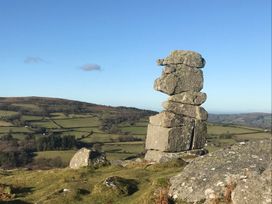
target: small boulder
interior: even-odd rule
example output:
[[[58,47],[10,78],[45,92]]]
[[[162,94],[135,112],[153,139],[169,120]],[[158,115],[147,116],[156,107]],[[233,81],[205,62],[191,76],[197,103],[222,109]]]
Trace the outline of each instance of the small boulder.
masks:
[[[100,168],[98,167],[109,165],[110,163],[106,158],[106,157],[105,153],[97,151],[98,150],[90,150],[86,148],[81,148],[81,149],[77,151],[70,161],[70,168],[74,169],[78,169],[82,167],[84,167],[91,166],[95,168]]]
[[[123,196],[127,196],[132,194],[138,190],[138,186],[137,188],[138,183],[136,180],[132,179],[127,179],[122,177],[116,176],[111,176],[107,178],[104,181],[97,184],[94,189],[94,193],[98,193],[99,194],[103,193],[105,196],[109,194],[109,195]]]

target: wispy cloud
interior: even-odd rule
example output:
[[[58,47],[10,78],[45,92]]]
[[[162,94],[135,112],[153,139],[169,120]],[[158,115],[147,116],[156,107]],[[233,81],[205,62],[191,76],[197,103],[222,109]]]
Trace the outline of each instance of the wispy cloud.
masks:
[[[101,66],[96,64],[84,64],[86,65],[82,65],[80,68],[81,70],[86,71],[101,71]]]
[[[39,57],[36,57],[30,56],[28,57],[24,60],[25,65],[26,64],[32,64],[45,63],[45,60]]]

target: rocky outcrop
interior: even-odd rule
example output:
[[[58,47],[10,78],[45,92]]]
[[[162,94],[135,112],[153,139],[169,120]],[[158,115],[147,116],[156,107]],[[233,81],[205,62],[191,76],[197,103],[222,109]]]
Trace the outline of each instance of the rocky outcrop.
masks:
[[[200,105],[205,102],[207,95],[204,93],[200,92],[203,87],[203,73],[201,69],[205,65],[205,61],[200,54],[192,51],[177,50],[172,52],[169,56],[164,59],[158,60],[159,65],[165,66],[161,77],[155,80],[154,89],[170,95],[168,101],[164,102],[163,105],[164,111],[154,116],[150,116],[147,133],[146,144],[147,153],[145,157],[145,160],[159,162],[170,160],[173,158],[177,158],[181,155],[180,152],[203,148],[206,140],[207,128],[206,121],[209,114]]]
[[[195,159],[183,169],[180,174],[170,179],[170,195],[175,199],[179,199],[188,202],[204,202],[208,203],[213,200],[226,200],[231,201],[235,204],[267,203],[271,203],[271,140],[265,140],[246,143],[242,142],[225,149],[217,151]]]
[[[231,195],[233,204],[241,204],[239,203],[248,204],[254,203],[271,204],[272,202],[272,190],[271,192],[272,186],[272,167],[270,162],[270,166],[260,175],[258,175],[258,174],[249,179],[245,182],[240,182],[234,190]]]
[[[82,167],[86,167],[91,166],[95,168],[99,168],[99,167],[108,165],[110,164],[106,157],[105,153],[100,152],[95,150],[90,150],[86,148],[81,148],[81,149],[77,151],[70,161],[70,163],[69,167],[73,169],[78,169]]]

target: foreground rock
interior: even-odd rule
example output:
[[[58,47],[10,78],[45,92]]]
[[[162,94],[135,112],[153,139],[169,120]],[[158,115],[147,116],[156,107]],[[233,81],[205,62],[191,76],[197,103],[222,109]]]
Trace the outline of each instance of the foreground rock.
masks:
[[[183,200],[189,202],[207,202],[217,200],[233,200],[233,204],[260,203],[271,203],[271,166],[269,169],[269,164],[271,164],[271,140],[263,140],[265,141],[260,141],[236,144],[229,148],[217,151],[201,157],[197,158],[187,165],[180,174],[170,179],[170,194],[173,198]]]
[[[246,182],[240,182],[236,188],[234,190],[232,194],[232,200],[233,204],[240,204],[238,203],[249,204],[254,203],[271,204],[272,202],[272,193],[271,189],[272,183],[272,173],[271,162],[270,165],[261,175],[256,175],[251,178]]]
[[[99,168],[99,167],[108,165],[110,164],[106,157],[105,153],[100,152],[95,150],[90,150],[86,148],[81,148],[81,149],[77,151],[70,161],[70,163],[69,167],[73,169],[78,169],[82,167],[86,167],[91,166],[95,168]]]

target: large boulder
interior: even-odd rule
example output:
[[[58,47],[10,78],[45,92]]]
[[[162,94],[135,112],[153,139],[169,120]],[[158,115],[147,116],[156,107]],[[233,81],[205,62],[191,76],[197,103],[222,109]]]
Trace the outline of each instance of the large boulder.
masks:
[[[170,55],[164,59],[159,59],[157,62],[158,64],[163,66],[167,65],[178,64],[183,64],[188,66],[193,67],[201,68],[205,66],[205,61],[199,53],[193,51],[183,50],[174,50],[176,51],[172,51]]]
[[[179,199],[188,202],[195,202],[225,199],[231,199],[231,195],[233,192],[233,200],[235,204],[254,203],[259,203],[256,199],[262,197],[267,201],[263,203],[269,203],[269,198],[266,194],[272,190],[268,185],[268,178],[266,172],[263,176],[260,176],[268,167],[271,162],[271,140],[265,140],[263,141],[257,141],[245,143],[244,142],[237,144],[225,149],[223,149],[195,159],[183,169],[181,173],[175,176],[170,179],[170,187],[169,194],[175,199]],[[247,193],[248,198],[254,198],[257,202],[250,202],[250,200],[242,198],[242,196],[246,196]],[[254,186],[248,187],[247,186],[251,185],[262,188],[263,190],[253,190]],[[249,191],[248,193],[239,192],[243,189]],[[250,181],[251,178],[258,178],[254,181]],[[261,182],[257,185],[257,180]],[[252,195],[255,191],[256,195]]]
[[[164,111],[160,113],[149,117],[149,123],[152,125],[164,127],[168,128],[173,127],[179,127],[183,125],[183,122],[184,118],[180,115],[178,115],[168,111]]]
[[[100,152],[95,150],[91,150],[86,148],[81,148],[81,149],[77,151],[70,161],[69,167],[73,169],[78,169],[82,167],[93,166],[91,167],[98,168],[102,166],[105,166],[110,164],[106,157],[105,153]]]
[[[193,91],[198,92],[202,90],[203,86],[203,71],[195,68],[191,68],[184,65],[180,65],[179,67],[175,69],[176,70],[169,74],[167,74],[164,72],[161,77],[155,80],[154,87],[155,90],[160,91],[169,95],[173,95],[188,91]]]
[[[207,120],[208,116],[208,114],[206,110],[203,107],[190,105],[189,104],[185,104],[169,101],[167,101],[162,104],[165,109],[166,110],[172,112],[176,114],[183,115],[188,117],[195,118],[199,120]]]
[[[191,139],[192,132],[194,128],[194,121],[192,120],[187,120],[187,124],[181,127],[165,128],[160,126],[156,126],[149,124],[148,126],[146,142],[146,149],[150,149],[163,151],[168,152],[176,152],[185,150],[189,150],[190,148],[192,137]]]
[[[146,149],[153,150],[158,150],[166,152],[172,152],[185,151],[191,149],[199,149],[203,148],[206,142],[207,132],[207,124],[205,121],[197,120],[192,118],[186,117],[179,117],[182,122],[177,124],[179,126],[169,126],[171,120],[174,121],[178,117],[174,117],[171,113],[167,112],[163,112],[155,116],[150,117],[150,123],[148,126],[146,141]],[[169,122],[166,118],[168,117],[165,115],[169,115],[170,119]],[[160,117],[163,120],[159,120]]]
[[[189,92],[184,92],[179,94],[173,95],[169,97],[168,101],[171,101],[186,104],[195,105],[199,105],[203,104],[206,100],[207,97],[205,93],[199,92],[187,91]]]

